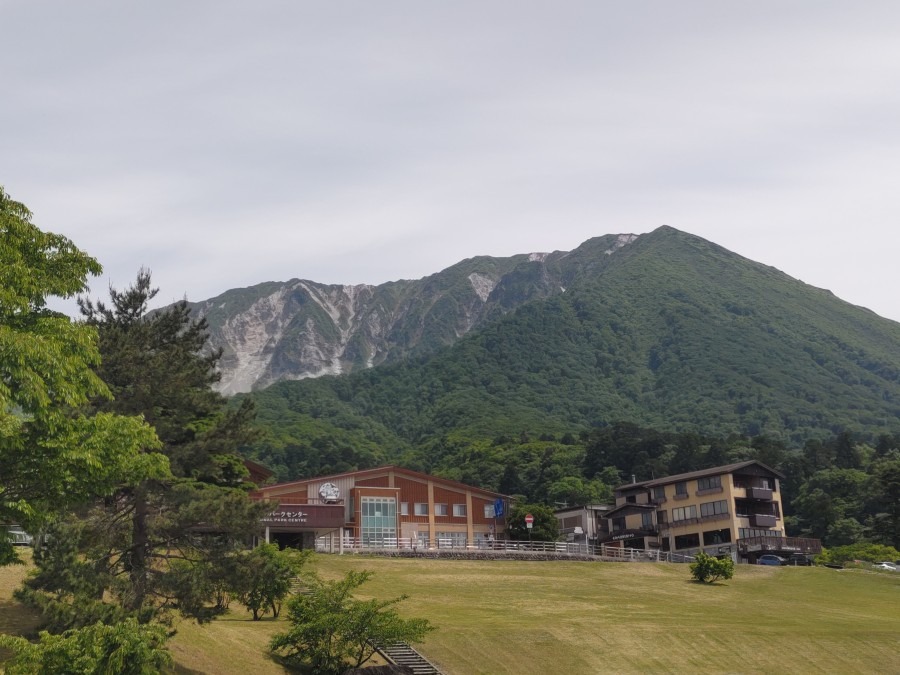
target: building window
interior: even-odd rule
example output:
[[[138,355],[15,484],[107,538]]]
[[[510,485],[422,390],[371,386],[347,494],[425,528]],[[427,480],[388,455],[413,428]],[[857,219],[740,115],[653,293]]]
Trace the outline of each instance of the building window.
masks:
[[[753,528],[739,528],[739,538],[743,539],[755,537],[781,537],[783,533],[779,530],[772,530]]]
[[[688,496],[687,483],[685,482],[680,482],[675,484],[675,492],[676,496]]]
[[[416,542],[416,546],[423,548],[428,548],[430,545],[430,535],[428,526],[420,527],[417,533]]]
[[[658,486],[653,488],[653,499],[660,500],[665,499],[665,486]]]
[[[703,532],[703,541],[705,546],[717,545],[731,542],[731,530],[728,528],[717,530]]]
[[[696,506],[694,505],[672,509],[672,518],[673,522],[696,518],[697,514]]]
[[[436,537],[437,543],[439,548],[454,547],[454,548],[465,547],[467,543],[466,532],[437,532]]]
[[[653,512],[642,512],[642,528],[648,529],[653,527],[654,523],[653,522]]]
[[[702,478],[698,479],[698,490],[707,490],[721,487],[721,476],[711,476],[713,477]]]
[[[443,503],[435,503],[435,516],[448,516],[448,505]]]
[[[705,517],[710,516],[728,513],[728,503],[725,499],[720,501],[701,503],[700,508],[701,516]]]
[[[700,544],[699,534],[696,533],[692,534],[675,536],[675,549],[698,548]]]
[[[453,517],[466,517],[467,513],[466,504],[453,504]]]
[[[409,511],[408,507],[410,505],[406,502],[401,502],[400,507],[400,515],[403,516],[407,516],[409,515]]]
[[[761,488],[771,490],[772,488],[771,482],[769,478],[765,477],[762,477],[758,480],[760,480],[760,486]]]
[[[493,504],[484,504],[484,517],[489,519],[495,517],[495,513]]]
[[[397,526],[396,500],[392,497],[360,497],[361,513],[360,534],[363,545],[373,545],[396,544]]]
[[[637,499],[636,495],[629,495],[625,498],[626,503],[636,503]]]
[[[428,516],[428,503],[415,503],[414,508],[414,514],[417,516]]]
[[[667,514],[669,513],[665,510],[660,510],[662,511],[657,511],[657,522],[661,524],[667,523],[668,521]]]
[[[613,531],[620,531],[626,529],[625,518],[622,517],[618,518],[613,518],[612,522],[613,526]]]

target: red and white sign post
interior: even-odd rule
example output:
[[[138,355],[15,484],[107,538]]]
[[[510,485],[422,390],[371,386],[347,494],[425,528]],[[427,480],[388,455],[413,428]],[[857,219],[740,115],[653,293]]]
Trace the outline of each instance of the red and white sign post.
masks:
[[[531,513],[527,513],[524,519],[526,526],[528,530],[529,540],[529,549],[530,545],[532,536],[532,530],[534,521],[534,517]]]

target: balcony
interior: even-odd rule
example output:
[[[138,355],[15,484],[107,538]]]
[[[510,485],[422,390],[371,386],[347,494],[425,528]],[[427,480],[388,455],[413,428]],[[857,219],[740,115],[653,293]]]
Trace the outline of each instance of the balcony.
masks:
[[[751,527],[764,527],[766,528],[775,526],[777,521],[776,516],[763,514],[752,514],[750,517],[750,523]]]
[[[822,553],[821,541],[817,539],[807,538],[767,536],[746,538],[737,540],[738,551],[743,554],[754,552],[774,552],[785,555],[797,552],[810,555]]]
[[[750,499],[768,501],[772,501],[773,497],[773,492],[771,489],[755,487],[748,487],[746,490],[746,497]]]

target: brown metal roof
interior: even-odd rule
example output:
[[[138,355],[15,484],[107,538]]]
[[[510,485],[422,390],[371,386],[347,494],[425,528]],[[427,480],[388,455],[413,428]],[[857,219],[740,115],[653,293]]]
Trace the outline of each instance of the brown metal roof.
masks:
[[[419,472],[395,465],[386,465],[378,467],[322,476],[318,476],[281,483],[265,485],[259,488],[258,492],[264,492],[271,489],[297,485],[305,485],[312,482],[326,481],[349,476],[368,476],[392,471],[421,479],[437,481],[457,488],[477,491],[481,493],[509,499],[509,496],[489,490],[448,479]]]
[[[624,484],[614,489],[618,491],[624,491],[629,489],[655,487],[709,476],[729,474],[752,465],[757,465],[783,480],[785,475],[756,460],[748,460],[741,462],[690,472],[634,483]]]

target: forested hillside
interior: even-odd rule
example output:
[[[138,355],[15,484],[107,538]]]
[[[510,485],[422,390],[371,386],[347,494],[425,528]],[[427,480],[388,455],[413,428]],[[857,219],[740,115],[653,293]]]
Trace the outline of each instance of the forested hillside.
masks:
[[[789,489],[798,495],[802,482],[829,464],[803,457],[804,448],[831,443],[845,431],[867,459],[842,468],[869,471],[878,440],[900,434],[900,325],[697,237],[664,227],[608,255],[608,241],[591,241],[569,254],[581,260],[533,261],[561,281],[565,292],[526,302],[437,353],[342,376],[279,383],[252,395],[267,436],[249,451],[285,479],[396,461],[538,501],[569,501],[600,494],[612,484],[636,474],[639,479],[755,456],[790,474]],[[598,441],[618,429],[605,443],[611,455],[597,456]]]

